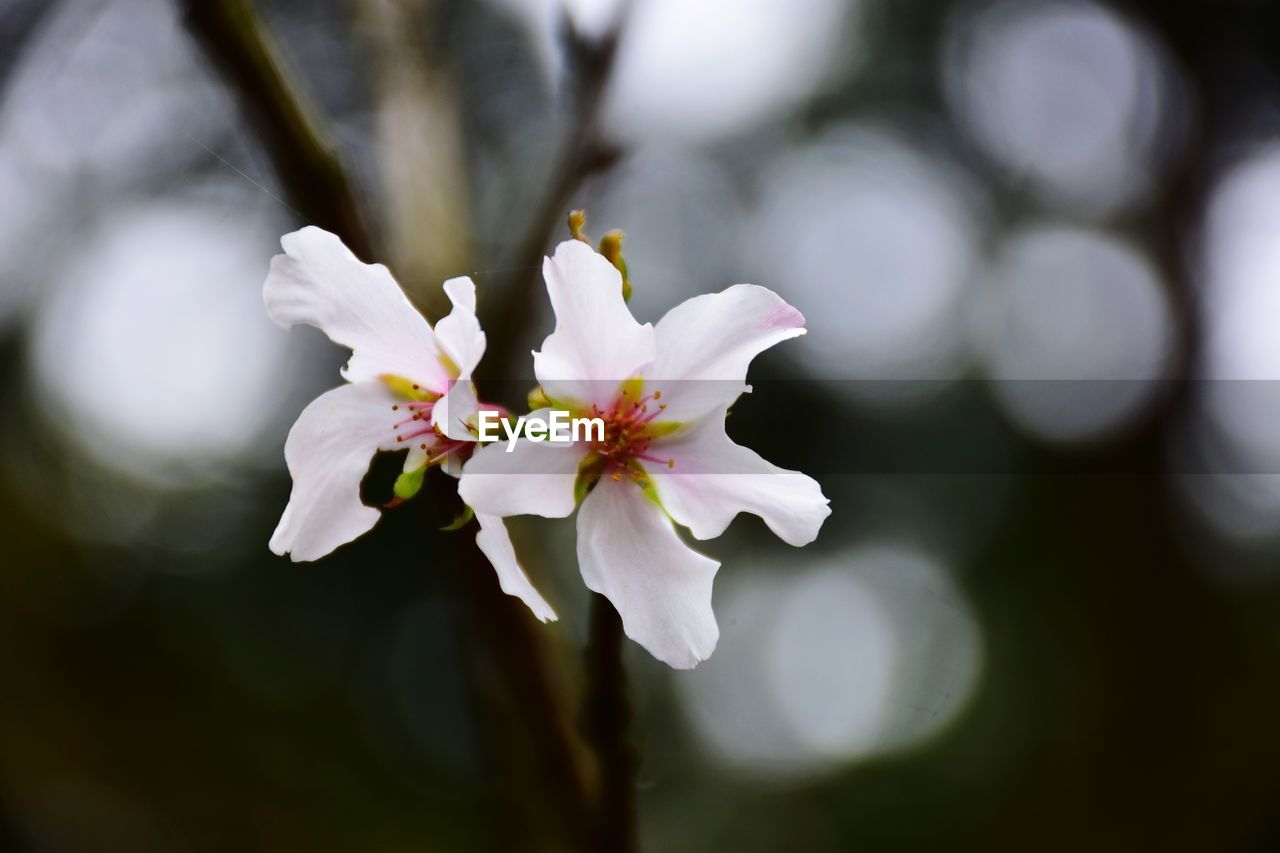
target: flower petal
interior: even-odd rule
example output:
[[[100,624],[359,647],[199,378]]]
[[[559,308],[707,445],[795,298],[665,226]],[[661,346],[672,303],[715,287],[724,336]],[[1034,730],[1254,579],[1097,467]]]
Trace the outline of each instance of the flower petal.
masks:
[[[476,537],[477,545],[495,568],[501,589],[507,594],[518,598],[526,604],[541,622],[554,621],[559,617],[533,586],[527,575],[519,564],[504,521],[501,517],[476,513],[480,528]]]
[[[626,634],[660,660],[677,669],[690,669],[713,653],[719,634],[712,607],[712,581],[720,564],[683,544],[665,513],[632,482],[602,478],[580,507],[577,520],[577,550],[581,573],[588,588],[607,597],[620,614]]]
[[[653,326],[639,324],[630,313],[622,296],[621,275],[610,262],[581,241],[571,240],[560,244],[552,257],[545,259],[543,271],[556,319],[555,331],[543,341],[542,349],[533,354],[535,375],[545,391],[552,398],[563,403],[597,404],[604,408],[612,401],[619,383],[634,376],[655,357],[655,340]]]
[[[781,341],[804,334],[804,316],[772,291],[755,285],[739,284],[718,293],[702,295],[689,299],[669,311],[654,327],[658,349],[656,362],[646,372],[646,389],[651,385],[661,390],[667,407],[664,419],[687,422],[719,406],[731,404],[745,390],[748,367],[756,355]]]
[[[320,328],[331,340],[354,351],[342,374],[350,382],[360,382],[388,374],[401,376],[443,394],[447,387],[448,375],[439,359],[440,351],[430,326],[410,303],[385,266],[365,264],[358,260],[335,235],[311,225],[281,238],[285,253],[274,257],[264,287],[264,300],[269,317],[285,328],[302,322]]]
[[[812,543],[831,510],[819,484],[809,476],[772,465],[753,451],[733,442],[724,430],[725,409],[721,408],[695,423],[694,427],[653,443],[650,453],[673,460],[674,465],[646,465],[646,470],[664,508],[677,523],[687,527],[697,539],[717,538],[740,511],[758,515],[778,537],[795,547]]]
[[[446,281],[443,287],[453,306],[451,313],[436,323],[435,333],[439,346],[452,362],[457,371],[456,376],[463,379],[469,379],[482,357],[486,347],[486,337],[476,316],[476,304],[475,285],[469,277],[458,277]]]
[[[582,449],[571,444],[532,441],[518,438],[509,453],[510,442],[495,442],[480,448],[465,465],[459,485],[459,493],[465,503],[473,507],[476,512],[499,516],[536,515],[552,518],[565,517],[573,511],[576,502],[574,492],[579,466],[585,455]],[[546,417],[547,409],[532,412],[528,417]]]
[[[478,409],[478,403],[474,383],[469,380],[456,381],[445,396],[435,403],[432,413],[432,424],[438,428],[449,438],[459,441],[476,441],[476,434],[470,429]]]
[[[305,408],[290,431],[285,446],[285,457],[294,483],[289,502],[270,541],[270,549],[277,554],[290,553],[294,561],[315,560],[372,529],[380,515],[379,510],[364,504],[360,498],[360,484],[376,451],[400,447],[395,436],[392,393],[379,381],[344,385],[324,393]]]
[[[464,465],[464,461],[461,456],[456,453],[450,453],[441,461],[440,466],[441,470],[446,474],[456,479],[461,477],[462,472]]]

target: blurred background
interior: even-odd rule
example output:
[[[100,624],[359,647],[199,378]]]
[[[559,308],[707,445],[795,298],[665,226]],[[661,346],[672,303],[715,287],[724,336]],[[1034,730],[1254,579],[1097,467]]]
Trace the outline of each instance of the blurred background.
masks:
[[[746,516],[702,549],[723,561],[714,596],[722,634],[717,653],[693,672],[672,672],[628,644],[644,845],[649,851],[1280,851],[1280,239],[1280,6],[1263,0],[1103,3],[1056,0],[635,0],[612,49],[614,3],[596,0],[267,0],[220,2],[144,0],[3,0],[0,32],[0,851],[438,851],[566,849],[550,814],[563,794],[540,760],[542,712],[512,685],[538,671],[571,709],[580,679],[587,610],[568,521],[513,522],[517,545],[562,622],[541,628],[502,598],[467,534],[434,534],[455,512],[443,489],[388,513],[372,534],[314,565],[273,558],[266,543],[289,494],[282,440],[304,403],[336,382],[346,354],[309,329],[281,332],[263,314],[259,290],[280,235],[310,220],[339,231],[365,258],[387,261],[424,312],[437,317],[443,278],[472,274],[492,347],[483,370],[517,404],[527,384],[527,353],[552,327],[536,270],[571,207],[587,208],[591,233],[623,228],[638,317],[652,321],[685,297],[749,280],[775,289],[808,316],[808,335],[760,358],[730,431],[770,460],[817,476],[835,510],[816,545],[794,551]],[[311,124],[291,126],[252,51],[236,53],[246,33],[261,35]],[[381,460],[365,483],[371,502],[386,500],[395,461]]]

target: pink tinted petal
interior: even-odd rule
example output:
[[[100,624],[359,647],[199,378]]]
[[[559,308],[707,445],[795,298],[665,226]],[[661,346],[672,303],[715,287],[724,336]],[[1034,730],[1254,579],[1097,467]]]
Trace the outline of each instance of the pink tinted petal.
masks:
[[[698,540],[718,537],[738,513],[747,512],[759,516],[777,536],[795,547],[812,543],[831,510],[818,482],[801,473],[784,469],[769,463],[753,451],[734,443],[724,430],[724,409],[719,409],[696,423],[692,429],[681,431],[652,445],[649,453],[675,464],[646,464],[652,484],[666,510],[677,523],[687,527]]]
[[[804,334],[804,317],[770,289],[741,283],[718,293],[694,297],[673,308],[656,324],[657,359],[646,372],[646,389],[661,389],[667,409],[663,419],[684,422],[692,420],[720,406],[727,406],[748,388],[746,382],[748,367],[756,355],[782,341]]]

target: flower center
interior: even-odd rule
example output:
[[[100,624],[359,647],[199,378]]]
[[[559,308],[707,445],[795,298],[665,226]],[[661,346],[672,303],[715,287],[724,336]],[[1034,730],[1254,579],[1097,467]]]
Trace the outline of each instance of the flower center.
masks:
[[[471,442],[454,440],[444,435],[431,421],[434,408],[440,397],[417,384],[395,377],[383,377],[384,382],[396,393],[406,398],[390,406],[394,416],[393,426],[397,443],[404,447],[417,447],[430,453],[426,465],[437,464],[448,456],[473,447]]]
[[[592,441],[592,450],[601,459],[615,482],[627,475],[641,484],[647,480],[643,469],[634,460],[642,460],[674,467],[674,459],[660,457],[649,452],[650,445],[659,434],[653,422],[662,415],[667,405],[660,402],[661,390],[642,397],[624,387],[610,406],[604,410],[594,403],[588,416],[602,419],[605,425],[603,441]]]

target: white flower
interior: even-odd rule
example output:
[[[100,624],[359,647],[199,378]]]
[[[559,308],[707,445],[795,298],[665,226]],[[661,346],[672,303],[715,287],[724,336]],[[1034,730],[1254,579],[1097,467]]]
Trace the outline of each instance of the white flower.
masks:
[[[498,443],[481,448],[465,465],[459,489],[464,500],[478,511],[500,516],[526,514],[564,518],[579,502],[577,552],[585,585],[609,598],[620,614],[626,634],[670,666],[689,669],[712,653],[719,635],[711,604],[712,580],[720,563],[685,546],[672,522],[686,527],[697,540],[718,537],[739,512],[755,513],[783,540],[797,547],[813,541],[830,510],[817,482],[802,474],[779,468],[728,439],[723,425],[728,408],[745,390],[748,365],[761,350],[804,333],[802,315],[771,291],[754,285],[735,285],[718,294],[696,296],[673,309],[655,326],[638,324],[625,305],[618,270],[583,242],[567,241],[544,264],[544,272],[557,327],[534,356],[535,375],[555,408],[607,421],[605,441],[581,444],[517,441],[512,453]]]
[[[476,446],[466,424],[473,419],[478,407],[471,375],[485,351],[486,340],[475,314],[475,286],[468,277],[449,279],[443,286],[454,307],[433,329],[410,303],[385,266],[361,263],[335,235],[315,227],[307,227],[281,238],[285,254],[274,256],[264,287],[264,302],[271,319],[286,328],[302,322],[321,329],[331,340],[353,351],[341,375],[349,383],[324,393],[305,408],[288,435],[284,453],[294,483],[289,502],[270,541],[271,550],[299,561],[315,560],[372,529],[381,511],[360,501],[360,484],[376,452],[409,448],[404,471],[419,475],[426,467],[437,464],[457,475],[463,458]],[[542,621],[557,618],[518,564],[502,518],[477,512],[480,529],[476,542],[496,568],[502,590],[523,600]]]

